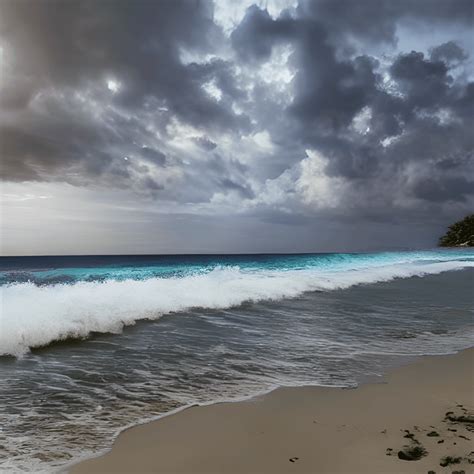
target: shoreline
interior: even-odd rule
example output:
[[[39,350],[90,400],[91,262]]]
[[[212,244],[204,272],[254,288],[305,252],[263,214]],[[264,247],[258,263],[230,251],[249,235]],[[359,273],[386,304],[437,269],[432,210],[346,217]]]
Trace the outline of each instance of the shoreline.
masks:
[[[118,434],[111,449],[66,467],[60,472],[81,473],[118,472],[374,472],[446,472],[472,468],[474,461],[474,424],[447,420],[444,415],[451,410],[454,417],[467,413],[472,417],[474,388],[473,371],[474,347],[452,355],[422,356],[388,372],[374,381],[372,377],[355,388],[343,388],[312,386],[281,387],[245,399],[181,407],[152,421],[125,428]],[[417,462],[399,459],[399,451],[407,452],[419,446],[423,454]],[[450,456],[447,467],[439,466],[445,456]]]

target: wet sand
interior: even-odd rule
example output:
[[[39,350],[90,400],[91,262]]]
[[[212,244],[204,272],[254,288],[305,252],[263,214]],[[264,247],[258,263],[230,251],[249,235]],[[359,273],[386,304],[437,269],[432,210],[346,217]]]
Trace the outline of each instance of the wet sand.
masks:
[[[103,456],[79,463],[70,469],[71,473],[288,473],[426,473],[474,472],[474,348],[450,356],[424,357],[407,366],[392,371],[376,383],[365,384],[355,389],[322,388],[318,387],[280,388],[268,394],[242,402],[222,403],[201,407],[193,407],[153,422],[126,430],[117,439],[111,451]]]

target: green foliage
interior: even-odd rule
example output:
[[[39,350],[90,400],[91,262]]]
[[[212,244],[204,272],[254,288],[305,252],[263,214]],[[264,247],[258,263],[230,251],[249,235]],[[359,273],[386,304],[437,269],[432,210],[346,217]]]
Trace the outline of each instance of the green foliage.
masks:
[[[450,226],[448,232],[439,240],[439,245],[443,247],[448,247],[461,246],[470,247],[474,246],[474,214],[466,216],[463,220],[457,222]]]

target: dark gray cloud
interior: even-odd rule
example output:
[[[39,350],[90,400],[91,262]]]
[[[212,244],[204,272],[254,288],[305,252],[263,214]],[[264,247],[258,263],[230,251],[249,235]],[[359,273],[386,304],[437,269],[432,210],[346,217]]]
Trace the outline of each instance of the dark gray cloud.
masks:
[[[393,78],[398,82],[401,92],[407,95],[405,102],[409,113],[415,108],[429,108],[442,106],[453,80],[448,74],[448,67],[444,62],[425,59],[423,53],[413,51],[405,55],[400,55],[391,66],[390,71]]]
[[[166,161],[166,155],[158,150],[150,148],[144,145],[141,149],[141,155],[157,165],[161,166],[165,165]]]
[[[329,159],[325,169],[328,176],[344,178],[362,202],[366,191],[378,186],[380,196],[387,192],[386,179],[398,183],[400,196],[434,202],[463,201],[474,192],[471,183],[461,175],[472,168],[474,141],[472,137],[474,105],[472,101],[473,82],[453,70],[468,58],[468,53],[453,41],[432,47],[430,55],[415,51],[398,54],[387,63],[387,58],[378,59],[369,55],[351,55],[346,39],[350,34],[361,41],[376,40],[396,43],[397,21],[406,18],[429,25],[435,24],[451,24],[472,25],[472,2],[393,2],[375,1],[353,2],[340,0],[301,2],[296,12],[286,12],[274,20],[267,12],[256,7],[249,8],[244,19],[232,35],[233,44],[241,59],[252,62],[269,60],[274,48],[283,42],[293,46],[291,62],[297,72],[293,80],[294,96],[285,113],[294,117],[300,126],[286,134],[287,139],[323,152]],[[454,159],[457,165],[440,173],[435,171],[436,164],[449,162]],[[363,129],[353,130],[357,122],[364,122]],[[389,203],[384,199],[380,201],[386,212]]]
[[[195,214],[234,213],[277,225],[314,226],[314,219],[351,223],[430,219],[435,212],[443,222],[456,213],[460,215],[474,204],[474,136],[474,80],[472,45],[462,41],[472,32],[474,8],[472,0],[303,0],[275,15],[256,5],[250,6],[229,35],[219,27],[211,0],[114,1],[72,0],[5,0],[0,3],[0,47],[3,51],[0,96],[0,145],[2,178],[12,182],[65,182],[75,186],[129,190],[171,212],[179,206],[193,206]],[[426,40],[426,31],[435,32]]]
[[[212,44],[220,37],[220,32],[212,20],[212,6],[209,2],[164,0],[159,2],[138,1],[133,4],[125,0],[96,2],[92,0],[63,1],[59,0],[42,0],[35,2],[24,0],[7,1],[2,3],[0,33],[7,46],[13,74],[20,77],[31,78],[30,98],[41,89],[48,86],[59,87],[65,85],[78,88],[87,87],[89,82],[104,80],[110,75],[125,85],[113,101],[129,106],[140,107],[144,106],[148,96],[155,97],[179,115],[192,121],[198,116],[201,123],[216,120],[232,120],[226,110],[222,110],[206,98],[201,88],[202,68],[183,64],[179,59],[179,48],[185,47],[197,50],[212,49]]]
[[[211,140],[206,137],[197,137],[192,139],[201,147],[205,150],[210,151],[214,150],[217,146],[217,144]]]
[[[400,0],[396,1],[384,0],[365,0],[361,1],[343,0],[302,0],[299,4],[299,16],[309,18],[324,24],[329,35],[337,41],[341,36],[351,35],[373,41],[396,42],[397,26],[400,22],[407,19],[413,22],[418,22],[439,27],[450,23],[471,26],[474,18],[474,8],[471,0]]]
[[[430,201],[441,202],[448,200],[457,201],[459,200],[464,201],[467,195],[472,194],[474,187],[474,180],[470,180],[464,177],[458,177],[454,178],[448,177],[449,178],[440,179],[432,178],[422,179],[417,182],[414,191],[416,196]]]
[[[132,4],[126,0],[97,2],[91,0],[63,1],[59,0],[7,1],[0,5],[0,37],[5,56],[6,84],[0,91],[0,103],[9,116],[0,131],[5,140],[3,174],[8,179],[67,179],[65,168],[83,166],[84,175],[104,173],[111,161],[126,174],[121,158],[130,151],[130,140],[150,134],[145,121],[155,122],[159,116],[161,129],[173,117],[196,127],[222,130],[230,127],[239,130],[247,126],[246,117],[234,114],[228,102],[220,103],[207,95],[202,85],[214,79],[228,97],[241,94],[234,84],[229,64],[219,59],[205,64],[185,64],[180,60],[181,49],[198,52],[214,50],[213,44],[221,41],[222,33],[212,20],[212,3],[197,1],[168,1],[152,2],[140,0]],[[80,108],[81,98],[76,95],[86,96],[88,102],[98,109],[96,114],[84,113]],[[150,158],[148,147],[138,146],[140,155]]]
[[[453,62],[458,63],[465,61],[469,57],[463,50],[456,42],[452,41],[447,42],[442,44],[431,49],[431,57],[432,61],[442,61],[449,64]]]

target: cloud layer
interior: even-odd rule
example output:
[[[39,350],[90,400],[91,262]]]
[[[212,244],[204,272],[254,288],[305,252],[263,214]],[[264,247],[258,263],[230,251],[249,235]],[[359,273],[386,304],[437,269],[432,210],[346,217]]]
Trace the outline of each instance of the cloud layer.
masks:
[[[473,3],[469,0],[362,0],[307,0],[240,5],[202,1],[116,1],[8,0],[0,3],[0,134],[2,179],[27,192],[34,183],[59,183],[106,193],[122,191],[153,212],[206,217],[232,216],[258,223],[312,229],[331,223],[346,229],[383,222],[401,226],[398,240],[403,246],[404,226],[414,222],[440,226],[471,210],[474,200],[474,92],[472,52]],[[360,241],[371,237],[360,231]]]

